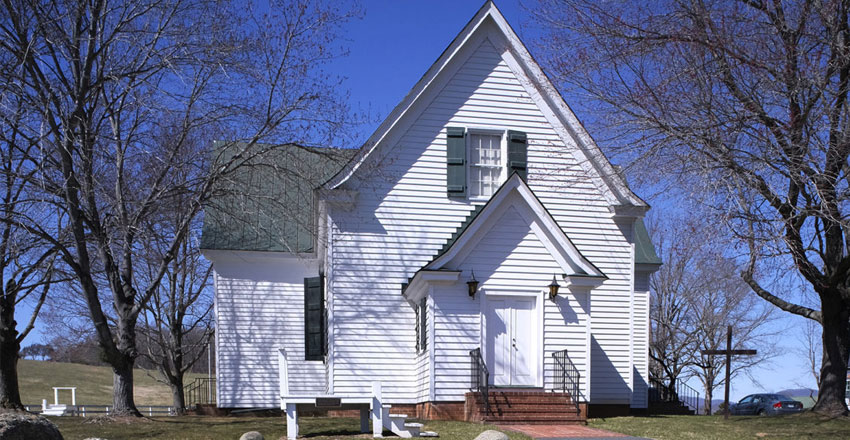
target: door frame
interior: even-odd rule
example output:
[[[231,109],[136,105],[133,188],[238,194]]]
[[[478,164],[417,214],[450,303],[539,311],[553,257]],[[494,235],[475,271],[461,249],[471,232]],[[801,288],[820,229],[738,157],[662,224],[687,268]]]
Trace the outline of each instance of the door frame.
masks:
[[[544,339],[544,311],[545,307],[544,292],[504,292],[500,291],[492,292],[480,291],[480,308],[479,312],[480,320],[480,330],[479,339],[482,352],[482,356],[485,360],[489,358],[489,348],[487,345],[487,317],[489,306],[488,297],[515,298],[519,297],[524,298],[534,298],[534,303],[535,315],[537,320],[536,331],[537,348],[536,346],[537,366],[535,383],[532,387],[539,388],[544,388],[545,384],[544,375],[545,370],[544,365],[545,340]],[[492,366],[488,366],[488,370],[492,368]],[[492,371],[490,377],[492,382]]]

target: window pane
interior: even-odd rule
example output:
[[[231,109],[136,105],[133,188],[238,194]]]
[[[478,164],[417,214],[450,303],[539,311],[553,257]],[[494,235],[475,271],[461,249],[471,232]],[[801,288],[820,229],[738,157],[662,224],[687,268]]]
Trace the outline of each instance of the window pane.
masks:
[[[500,182],[502,164],[501,135],[475,134],[470,134],[470,141],[471,148],[470,157],[470,182],[469,186],[470,190],[470,195],[474,197],[487,196],[491,196],[499,186]]]

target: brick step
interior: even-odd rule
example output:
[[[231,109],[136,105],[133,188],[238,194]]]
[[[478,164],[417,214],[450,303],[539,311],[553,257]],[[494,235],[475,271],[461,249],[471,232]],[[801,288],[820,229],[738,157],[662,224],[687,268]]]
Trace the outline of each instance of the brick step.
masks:
[[[520,402],[543,403],[551,403],[572,404],[573,400],[568,397],[556,397],[534,396],[519,396],[515,397],[513,396],[509,397],[501,396],[490,396],[487,400],[491,402]],[[473,400],[483,403],[484,399],[478,396]]]
[[[577,412],[578,408],[574,405],[494,405],[490,405],[490,410],[515,411],[525,412],[530,411],[534,411],[543,413],[550,412]],[[480,408],[484,407],[482,404]]]
[[[542,410],[534,408],[493,408],[491,405],[489,414],[578,414],[578,409],[574,408],[570,409],[561,408],[557,409],[548,409]],[[483,408],[482,410],[478,411],[479,414],[484,414]]]

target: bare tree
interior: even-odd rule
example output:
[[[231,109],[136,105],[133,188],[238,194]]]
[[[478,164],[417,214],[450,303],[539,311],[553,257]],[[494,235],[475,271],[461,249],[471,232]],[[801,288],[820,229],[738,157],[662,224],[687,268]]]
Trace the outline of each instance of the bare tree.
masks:
[[[596,120],[621,137],[616,153],[631,159],[648,158],[668,165],[667,169],[699,181],[705,190],[701,196],[727,222],[746,254],[742,277],[757,295],[782,310],[816,321],[822,326],[823,352],[816,412],[832,415],[848,414],[844,399],[850,339],[850,230],[847,220],[850,141],[848,95],[850,88],[850,4],[847,0],[789,2],[756,0],[679,2],[638,4],[623,1],[541,0],[537,15],[541,25],[550,30],[542,41],[546,61],[567,93],[582,93],[606,112]],[[772,290],[772,268],[789,265],[806,280],[817,295],[816,304],[801,303],[799,293]]]
[[[153,363],[163,380],[171,389],[174,407],[178,414],[185,414],[184,376],[205,353],[213,332],[212,312],[213,302],[211,289],[212,285],[212,266],[202,259],[196,240],[184,240],[166,272],[164,279],[159,288],[152,296],[143,315],[145,324],[143,330],[145,351],[143,355]],[[152,260],[159,261],[160,257]]]
[[[23,409],[19,391],[17,365],[21,352],[21,343],[33,329],[40,311],[44,303],[54,277],[55,248],[14,222],[23,216],[38,216],[49,221],[50,217],[46,212],[35,212],[40,209],[27,189],[26,180],[38,171],[28,159],[29,152],[37,147],[38,134],[27,130],[24,115],[17,111],[21,102],[6,93],[8,85],[0,90],[0,156],[0,218],[13,221],[0,222],[0,407],[10,409]],[[23,313],[28,318],[20,329],[15,318]],[[29,312],[22,312],[21,306],[29,302]]]
[[[705,285],[693,275],[692,270],[697,263],[698,250],[693,241],[695,231],[691,228],[677,229],[657,224],[651,226],[653,238],[659,255],[664,263],[659,270],[650,278],[651,308],[650,312],[651,330],[650,349],[651,367],[654,378],[663,382],[671,395],[675,394],[676,385],[679,380],[685,379],[690,367],[694,362],[695,328],[690,299]]]
[[[25,103],[26,120],[44,131],[37,160],[44,167],[30,182],[42,191],[45,204],[57,210],[70,234],[70,244],[59,242],[39,218],[15,221],[58,248],[60,258],[74,276],[103,355],[113,370],[113,402],[116,415],[139,415],[133,399],[133,366],[138,355],[136,326],[141,313],[168,272],[202,206],[217,182],[278,144],[331,145],[346,113],[332,80],[320,70],[323,63],[340,52],[334,45],[335,32],[349,14],[331,3],[298,0],[273,2],[268,9],[256,10],[242,3],[207,0],[98,0],[71,2],[57,0],[6,0],[0,16],[0,50],[14,65],[0,73],[0,82],[15,84],[14,95]],[[175,223],[150,277],[138,277],[139,260],[150,257],[145,243],[161,233],[155,223],[167,211]],[[211,146],[214,136],[239,141],[199,157],[186,154],[196,144]]]

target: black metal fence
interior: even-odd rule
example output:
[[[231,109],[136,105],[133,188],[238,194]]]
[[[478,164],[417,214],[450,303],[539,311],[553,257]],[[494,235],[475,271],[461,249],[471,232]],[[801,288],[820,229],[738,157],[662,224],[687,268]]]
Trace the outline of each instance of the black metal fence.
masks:
[[[481,393],[484,402],[485,410],[485,414],[489,414],[489,372],[482,357],[480,348],[477,348],[470,351],[472,376],[471,377],[471,390]]]
[[[649,383],[648,397],[650,405],[654,403],[663,403],[678,402],[687,407],[693,410],[695,414],[699,414],[700,402],[700,394],[698,391],[679,380],[671,388],[670,384],[665,383],[655,378],[650,378]]]
[[[554,389],[569,393],[574,402],[578,403],[581,399],[580,390],[580,373],[569,357],[566,349],[552,353],[555,362],[554,379]]]
[[[184,387],[184,393],[185,403],[187,407],[192,407],[201,404],[217,404],[216,393],[216,378],[196,378],[195,380]]]

